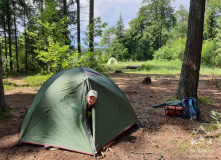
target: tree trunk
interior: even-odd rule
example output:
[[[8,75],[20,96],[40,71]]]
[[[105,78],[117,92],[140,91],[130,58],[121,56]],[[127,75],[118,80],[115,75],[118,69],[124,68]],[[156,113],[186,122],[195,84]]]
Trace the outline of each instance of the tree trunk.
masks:
[[[15,13],[16,15],[15,10],[16,12],[15,6],[15,2],[13,1],[14,15],[14,19],[15,33],[15,41],[16,47],[15,45],[16,49],[15,47],[16,51],[16,60],[17,72],[19,72],[19,67],[18,56],[18,52],[17,39],[17,31],[16,22],[16,18]]]
[[[70,45],[70,43],[68,35],[68,24],[66,22],[65,27],[65,28],[67,31],[64,32],[64,34],[66,37],[65,45]],[[65,0],[63,0],[63,13],[66,17],[67,15],[67,1]]]
[[[26,26],[25,16],[26,14],[26,10],[24,7],[24,25],[25,39],[25,51],[26,59],[25,57],[26,62],[25,60],[26,66],[25,64],[26,68],[26,74],[28,70],[28,60],[27,47],[27,39]]]
[[[192,97],[197,98],[197,93],[199,78],[199,74],[201,59],[201,55],[203,36],[204,15],[205,11],[205,0],[190,0],[190,8],[189,12],[188,29],[187,38],[185,51],[183,61],[181,73],[179,83],[177,94],[177,98],[181,99],[187,97]]]
[[[2,113],[8,111],[8,108],[5,100],[4,91],[3,81],[2,72],[2,46],[0,43],[0,115],[2,115]]]
[[[5,63],[6,67],[6,71],[8,71],[8,67],[7,58],[8,54],[7,56],[7,41],[6,32],[6,28],[5,19],[4,21],[4,25],[3,23],[4,27],[4,31],[5,45],[5,52],[6,64]]]
[[[80,30],[81,32],[80,27],[80,0],[75,1],[77,2],[77,36],[78,48],[78,52],[81,56],[81,43]]]
[[[10,63],[10,69],[13,70],[12,56],[11,43],[11,19],[10,8],[8,0],[7,3],[7,16],[8,30],[8,37],[9,49]]]
[[[90,0],[90,4],[89,19],[89,50],[90,52],[94,52],[94,0]]]

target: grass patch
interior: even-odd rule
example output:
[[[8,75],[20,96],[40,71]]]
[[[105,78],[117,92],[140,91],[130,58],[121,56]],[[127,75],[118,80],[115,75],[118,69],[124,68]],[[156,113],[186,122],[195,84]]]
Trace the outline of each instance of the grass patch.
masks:
[[[17,87],[19,87],[19,85],[17,85],[17,84],[10,81],[6,81],[8,80],[4,81],[3,80],[4,89],[5,91],[13,89]]]
[[[210,124],[212,125],[208,125],[204,126],[204,127],[207,132],[213,132],[219,129],[217,125],[215,124]]]
[[[200,74],[208,75],[212,75],[221,76],[221,68],[212,68],[202,65],[200,69]]]
[[[147,74],[145,73],[152,74],[175,74],[180,73],[181,69],[181,65],[182,65],[181,61],[177,60],[172,61],[156,60],[150,60],[145,62],[143,61],[135,61],[119,62],[118,65],[111,66],[105,65],[105,66],[110,72],[114,70],[122,70],[127,73],[136,73]],[[127,69],[127,66],[132,66],[134,65],[138,65],[141,66],[137,69]]]
[[[135,70],[139,71],[147,71],[151,70],[152,66],[149,64],[141,64],[141,66]]]
[[[43,85],[52,75],[52,74],[43,75],[39,74],[35,75],[29,76],[27,78],[23,78],[22,81],[26,83],[30,86],[32,87],[39,86]]]
[[[126,73],[152,74],[167,75],[178,75],[181,73],[182,61],[178,60],[166,61],[168,60],[150,60],[146,61],[125,61],[127,62],[118,61],[118,65],[109,65],[105,64],[103,65],[107,68],[108,72],[112,72],[116,70],[121,70]],[[221,68],[210,68],[202,65],[200,70],[200,74],[208,75],[212,75],[221,76]],[[138,65],[141,67],[137,69],[127,69],[127,66],[132,66],[134,65]]]
[[[191,147],[189,142],[187,142],[183,141],[185,142],[180,142],[179,145],[183,150],[189,150],[190,148]]]
[[[207,97],[203,96],[199,96],[198,99],[200,103],[205,104],[211,104],[212,103],[211,99],[210,99]]]
[[[176,96],[174,95],[175,96],[170,96],[166,99],[165,100],[166,102],[171,101],[177,100]]]

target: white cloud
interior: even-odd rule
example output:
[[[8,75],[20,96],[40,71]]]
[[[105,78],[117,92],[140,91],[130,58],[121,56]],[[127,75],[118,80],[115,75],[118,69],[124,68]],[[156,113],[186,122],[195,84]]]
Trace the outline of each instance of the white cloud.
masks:
[[[142,0],[135,0],[137,1],[131,0],[120,0],[122,1],[116,0],[97,0],[95,3],[95,16],[100,16],[103,22],[107,22],[109,27],[115,24],[116,24],[119,19],[119,16],[121,12],[121,14],[124,22],[125,24],[128,20],[126,19],[131,19],[136,17],[136,14],[141,6],[141,4]]]

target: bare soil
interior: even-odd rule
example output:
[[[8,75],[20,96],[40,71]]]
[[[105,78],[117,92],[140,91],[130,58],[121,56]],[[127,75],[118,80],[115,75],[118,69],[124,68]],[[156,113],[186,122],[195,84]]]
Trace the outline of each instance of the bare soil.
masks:
[[[118,73],[113,73],[110,77],[120,88],[129,99],[143,128],[133,127],[115,139],[112,144],[104,147],[96,159],[115,160],[141,160],[164,159],[170,160],[185,159],[221,159],[221,140],[219,132],[216,136],[206,138],[206,132],[214,132],[218,130],[215,124],[207,123],[202,123],[202,120],[210,122],[215,121],[211,117],[211,110],[221,113],[221,91],[220,86],[216,84],[220,81],[210,76],[200,76],[198,92],[198,96],[211,101],[210,103],[199,103],[201,114],[198,121],[194,121],[189,119],[182,119],[175,117],[166,116],[163,108],[153,108],[153,105],[164,103],[168,99],[172,99],[177,91],[179,76],[169,76],[132,74]],[[39,160],[67,160],[71,159],[94,160],[93,156],[83,154],[64,150],[45,150],[43,146],[23,144],[23,146],[13,147],[19,138],[22,122],[35,96],[40,87],[19,87],[5,92],[7,104],[12,108],[13,117],[9,119],[0,120],[0,160],[30,160],[34,159]],[[9,80],[17,84],[23,85],[22,77],[14,77]],[[142,82],[148,75],[151,79],[151,84],[142,84]],[[198,130],[201,125],[201,130],[195,135],[191,133]],[[202,131],[204,127],[207,131]]]

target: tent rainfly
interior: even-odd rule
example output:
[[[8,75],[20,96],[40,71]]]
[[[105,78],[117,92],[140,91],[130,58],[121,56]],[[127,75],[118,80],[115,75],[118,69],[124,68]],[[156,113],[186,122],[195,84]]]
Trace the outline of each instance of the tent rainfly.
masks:
[[[92,155],[96,155],[106,144],[131,127],[138,121],[134,111],[130,103],[126,97],[117,86],[110,79],[99,73],[89,68],[74,68],[59,72],[48,79],[39,90],[23,122],[19,141],[23,143],[27,143],[51,146]],[[93,133],[91,132],[88,120],[87,111],[87,104],[85,96],[90,89],[96,90],[98,93],[98,97],[95,106],[92,110],[92,121]]]

